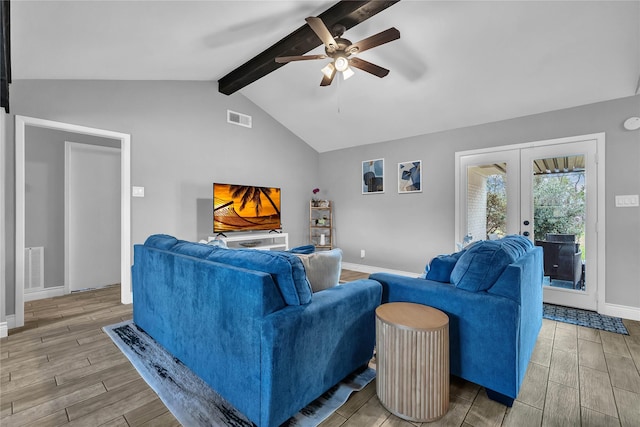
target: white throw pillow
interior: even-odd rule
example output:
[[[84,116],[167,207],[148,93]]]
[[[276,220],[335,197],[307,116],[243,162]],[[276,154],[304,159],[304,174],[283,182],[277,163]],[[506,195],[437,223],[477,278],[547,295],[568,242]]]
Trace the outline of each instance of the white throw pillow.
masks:
[[[303,264],[313,292],[316,292],[336,286],[339,282],[341,268],[342,250],[338,248],[327,251],[320,251],[309,254],[296,254],[301,260]]]

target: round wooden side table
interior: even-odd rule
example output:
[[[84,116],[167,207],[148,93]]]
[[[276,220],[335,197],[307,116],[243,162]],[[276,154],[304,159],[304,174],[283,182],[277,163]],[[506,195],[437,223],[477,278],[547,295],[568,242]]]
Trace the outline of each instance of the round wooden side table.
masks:
[[[433,421],[445,415],[449,407],[449,391],[450,387],[449,366],[449,317],[438,309],[415,303],[397,302],[380,305],[376,310],[377,378],[376,392],[382,405],[393,414],[406,420],[422,422]]]

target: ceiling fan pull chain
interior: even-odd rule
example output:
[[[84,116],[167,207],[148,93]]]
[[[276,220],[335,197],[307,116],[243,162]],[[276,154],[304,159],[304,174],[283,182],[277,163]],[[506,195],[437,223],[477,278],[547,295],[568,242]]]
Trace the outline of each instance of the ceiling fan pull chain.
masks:
[[[337,89],[337,110],[338,114],[341,114],[341,92],[340,88],[341,84],[341,78],[339,77],[335,80],[337,80],[336,91]]]

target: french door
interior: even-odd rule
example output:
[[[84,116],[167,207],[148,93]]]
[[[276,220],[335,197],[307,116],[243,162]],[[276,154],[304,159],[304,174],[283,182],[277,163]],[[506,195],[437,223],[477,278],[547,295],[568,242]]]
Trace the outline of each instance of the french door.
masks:
[[[543,290],[545,302],[597,311],[599,272],[599,253],[604,250],[598,243],[599,189],[597,160],[599,137],[604,141],[604,135],[591,136],[567,138],[524,145],[501,147],[490,150],[457,153],[457,219],[456,242],[461,246],[477,240],[496,239],[508,234],[522,234],[544,250],[544,275]]]

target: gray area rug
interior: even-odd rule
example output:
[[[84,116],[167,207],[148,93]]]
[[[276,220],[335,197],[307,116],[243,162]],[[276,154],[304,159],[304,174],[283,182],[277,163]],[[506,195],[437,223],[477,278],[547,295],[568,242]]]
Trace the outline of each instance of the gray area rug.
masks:
[[[131,321],[119,323],[102,328],[130,361],[142,377],[157,394],[179,422],[185,426],[193,427],[202,426],[220,426],[249,427],[255,425],[220,396],[183,364],[175,358]],[[284,426],[309,427],[316,426],[329,416],[345,402],[352,392],[361,390],[375,378],[375,370],[368,368],[358,373],[354,373],[332,388],[282,425]]]

